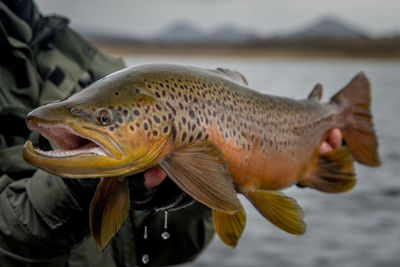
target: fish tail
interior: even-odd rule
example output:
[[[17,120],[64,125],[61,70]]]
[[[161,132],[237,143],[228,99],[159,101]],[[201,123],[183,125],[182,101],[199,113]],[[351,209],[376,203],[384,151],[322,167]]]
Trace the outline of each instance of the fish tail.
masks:
[[[349,84],[331,98],[331,103],[335,103],[341,106],[345,105],[346,113],[344,127],[341,129],[343,134],[344,139],[352,154],[356,161],[371,166],[380,166],[380,161],[378,151],[378,140],[374,130],[371,111],[370,112],[371,94],[371,87],[368,79],[362,71],[352,79]]]

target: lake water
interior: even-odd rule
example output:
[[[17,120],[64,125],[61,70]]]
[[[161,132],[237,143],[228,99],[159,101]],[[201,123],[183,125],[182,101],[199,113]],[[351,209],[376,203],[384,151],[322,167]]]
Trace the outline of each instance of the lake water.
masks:
[[[258,91],[297,98],[305,98],[317,82],[323,83],[325,101],[348,82],[357,72],[364,71],[371,80],[373,103],[372,107],[376,129],[379,136],[382,166],[378,168],[369,168],[356,164],[358,183],[352,191],[344,194],[327,194],[308,189],[290,188],[284,192],[295,198],[304,210],[307,232],[301,237],[289,235],[273,226],[263,218],[245,199],[241,198],[247,213],[246,227],[237,247],[233,249],[228,248],[216,237],[199,258],[188,266],[301,266],[308,267],[315,266],[334,267],[338,266],[367,267],[400,266],[400,133],[400,62],[383,60],[281,59],[255,58],[220,58],[139,56],[126,58],[127,65],[162,62],[200,66],[208,68],[225,67],[240,71],[247,77],[250,87]]]

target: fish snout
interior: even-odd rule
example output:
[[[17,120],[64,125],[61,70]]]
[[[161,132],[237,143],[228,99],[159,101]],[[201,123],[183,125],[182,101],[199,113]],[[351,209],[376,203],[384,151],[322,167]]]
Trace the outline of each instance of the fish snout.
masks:
[[[28,113],[27,117],[26,118],[26,122],[29,129],[36,129],[36,128],[40,122],[53,122],[62,121],[71,116],[71,113],[67,107],[63,106],[58,103],[52,103],[37,108]]]

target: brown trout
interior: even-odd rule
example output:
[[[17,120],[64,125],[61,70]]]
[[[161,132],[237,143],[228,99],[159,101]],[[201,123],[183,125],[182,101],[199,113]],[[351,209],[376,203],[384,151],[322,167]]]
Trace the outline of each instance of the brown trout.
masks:
[[[159,166],[182,190],[212,209],[215,229],[221,240],[231,247],[235,246],[244,228],[246,214],[237,197],[237,193],[243,194],[267,220],[288,233],[300,235],[306,230],[302,211],[297,202],[280,191],[295,184],[327,192],[342,192],[350,190],[356,184],[352,158],[365,165],[376,166],[380,164],[377,139],[374,132],[370,107],[370,83],[362,72],[326,103],[321,103],[322,86],[317,84],[306,100],[298,100],[263,94],[250,89],[244,76],[237,72],[224,69],[211,70],[184,66],[162,64],[133,67],[112,74],[65,100],[45,105],[30,112],[27,117],[27,124],[31,130],[37,130],[59,148],[53,151],[36,150],[29,140],[26,144],[22,155],[27,162],[48,172],[67,178],[102,178],[91,205],[90,222],[92,235],[99,249],[103,249],[123,223],[129,211],[129,198],[128,183],[124,177]],[[333,128],[340,128],[347,145],[323,154],[319,154],[319,147]]]

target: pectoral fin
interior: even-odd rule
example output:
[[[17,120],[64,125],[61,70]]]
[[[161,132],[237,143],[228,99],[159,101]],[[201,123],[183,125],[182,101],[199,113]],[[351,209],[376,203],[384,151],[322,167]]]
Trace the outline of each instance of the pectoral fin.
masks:
[[[92,201],[90,209],[90,227],[92,235],[96,245],[101,252],[104,249],[111,239],[120,228],[124,222],[129,213],[130,203],[129,197],[128,182],[127,180],[120,181],[118,178],[107,177],[102,179],[99,184],[95,195]]]
[[[267,190],[256,190],[248,193],[247,192],[247,196],[251,202],[264,217],[273,224],[283,230],[289,233],[297,235],[302,235],[305,231],[306,226],[303,220],[303,214],[301,209],[297,203],[295,199],[288,197],[281,192],[277,191]]]
[[[246,214],[243,207],[240,205],[240,210],[234,214],[229,214],[215,210],[212,210],[214,227],[220,239],[227,245],[232,248],[236,246],[245,226],[246,218]]]
[[[159,161],[159,165],[180,188],[198,201],[213,209],[227,213],[232,214],[239,210],[240,204],[237,198],[237,193],[234,188],[227,164],[221,152],[215,145],[208,141],[203,141],[189,144],[174,151]]]

